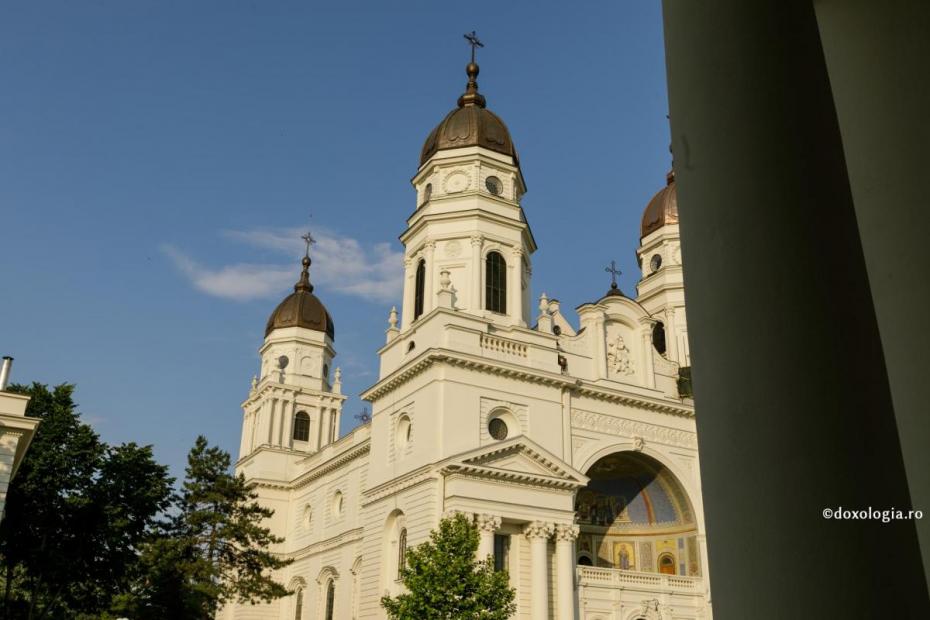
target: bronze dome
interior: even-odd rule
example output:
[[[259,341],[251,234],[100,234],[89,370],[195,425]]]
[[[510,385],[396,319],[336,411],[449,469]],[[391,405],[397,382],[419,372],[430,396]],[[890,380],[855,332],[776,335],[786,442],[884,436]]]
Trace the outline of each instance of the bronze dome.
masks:
[[[299,327],[327,333],[330,338],[334,340],[334,323],[329,313],[317,297],[312,294],[313,287],[309,280],[308,270],[311,263],[310,258],[305,256],[302,262],[303,267],[299,281],[294,288],[294,292],[285,298],[272,313],[268,320],[265,333],[266,338],[276,328]]]
[[[420,167],[439,150],[476,146],[480,146],[513,157],[514,163],[518,163],[517,153],[507,127],[501,119],[487,108],[484,96],[478,93],[477,76],[479,72],[479,66],[473,62],[465,67],[469,79],[466,91],[458,100],[458,107],[450,112],[428,136],[421,151]]]
[[[674,171],[667,173],[667,185],[652,198],[644,211],[641,223],[641,238],[642,238],[668,224],[675,224],[679,223],[677,200],[677,192]]]

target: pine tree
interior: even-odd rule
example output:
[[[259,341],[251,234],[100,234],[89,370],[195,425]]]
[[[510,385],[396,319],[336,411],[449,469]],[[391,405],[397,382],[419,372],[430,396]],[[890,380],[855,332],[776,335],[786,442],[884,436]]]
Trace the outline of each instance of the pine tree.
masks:
[[[120,611],[141,619],[170,618],[177,620],[211,620],[223,604],[232,601],[253,603],[267,602],[289,594],[286,588],[271,577],[270,572],[288,565],[291,561],[280,558],[269,551],[270,546],[283,540],[272,535],[261,523],[272,516],[273,510],[261,506],[254,500],[258,497],[243,476],[230,473],[230,454],[216,447],[209,447],[206,438],[199,436],[189,454],[185,478],[177,507],[178,511],[166,533],[152,540],[143,552],[141,560],[141,582],[133,596],[127,598]]]
[[[476,562],[475,556],[478,548],[479,534],[474,524],[462,514],[441,521],[437,530],[433,530],[428,541],[406,552],[406,565],[400,573],[407,592],[394,597],[382,597],[381,602],[391,620],[508,620],[516,610],[514,589],[509,586],[509,579],[506,571],[495,572],[491,558]]]

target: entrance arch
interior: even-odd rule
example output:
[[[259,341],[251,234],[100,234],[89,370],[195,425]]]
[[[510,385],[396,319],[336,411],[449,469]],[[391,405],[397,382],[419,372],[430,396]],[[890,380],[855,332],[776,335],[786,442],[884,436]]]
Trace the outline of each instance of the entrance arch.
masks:
[[[698,541],[698,524],[694,506],[684,486],[672,470],[657,459],[638,451],[619,450],[600,455],[584,472],[590,479],[589,484],[577,492],[575,506],[577,521],[580,527],[578,553],[592,558],[595,566],[622,570],[699,576],[702,572]]]

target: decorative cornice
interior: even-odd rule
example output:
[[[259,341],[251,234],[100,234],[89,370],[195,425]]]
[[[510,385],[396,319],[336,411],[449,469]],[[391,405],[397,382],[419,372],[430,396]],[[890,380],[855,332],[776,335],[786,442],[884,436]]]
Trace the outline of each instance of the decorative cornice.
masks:
[[[440,348],[431,348],[423,353],[407,367],[396,370],[361,395],[362,400],[373,401],[393,391],[434,364],[442,363],[496,375],[553,387],[572,389],[576,394],[638,408],[684,417],[693,417],[695,409],[686,405],[663,401],[591,384],[579,379],[506,363],[501,361],[481,358]]]
[[[300,549],[280,554],[280,557],[298,560],[308,556],[318,554],[348,544],[360,541],[363,538],[364,528],[361,527],[350,530],[348,530],[330,538],[312,543]]]
[[[386,497],[397,493],[403,490],[428,482],[438,480],[438,473],[433,466],[427,465],[377,486],[367,489],[362,492],[362,506],[366,506]]]
[[[311,482],[329,473],[370,452],[370,438],[366,438],[361,443],[346,450],[346,451],[336,455],[327,461],[304,473],[292,481],[291,488],[296,489],[302,488]]]
[[[561,490],[574,490],[586,486],[582,482],[571,479],[565,479],[536,474],[468,465],[463,463],[451,463],[442,467],[441,472],[447,476],[460,475],[476,479],[494,480],[516,484],[523,486],[542,487]]]

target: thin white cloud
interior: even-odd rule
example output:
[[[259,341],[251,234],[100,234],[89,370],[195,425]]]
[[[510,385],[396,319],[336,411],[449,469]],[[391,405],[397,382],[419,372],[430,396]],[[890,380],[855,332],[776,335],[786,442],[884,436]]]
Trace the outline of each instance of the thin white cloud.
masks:
[[[275,252],[291,259],[285,264],[261,264],[241,263],[213,269],[203,266],[173,246],[166,246],[162,249],[198,290],[214,296],[243,301],[254,299],[275,297],[295,282],[298,272],[298,260],[304,249],[304,242],[300,239],[301,229],[261,229],[244,231],[224,230],[223,235],[232,241]],[[391,249],[388,243],[377,243],[366,248],[358,240],[317,229],[314,233],[317,242],[312,249],[311,281],[325,290],[357,297],[373,302],[384,303],[396,300],[401,294],[403,278],[402,253]]]

